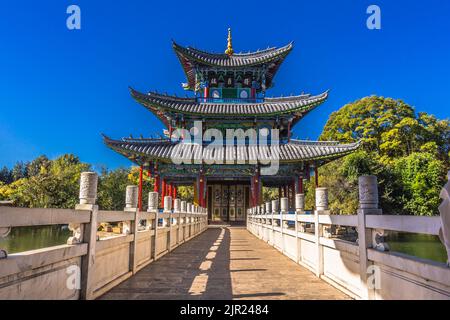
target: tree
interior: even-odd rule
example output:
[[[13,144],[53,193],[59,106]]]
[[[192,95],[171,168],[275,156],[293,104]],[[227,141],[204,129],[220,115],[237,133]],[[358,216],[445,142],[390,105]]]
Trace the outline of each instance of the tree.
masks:
[[[439,197],[440,191],[444,183],[444,165],[442,161],[434,157],[433,154],[424,152],[422,153],[413,153],[406,157],[400,159],[395,162],[394,167],[395,172],[400,182],[401,190],[400,194],[398,198],[404,209],[402,213],[407,213],[417,215],[428,215],[439,214],[437,209],[441,201]]]
[[[400,100],[371,96],[346,105],[331,115],[320,137],[321,140],[336,140],[342,142],[362,141],[362,151],[350,155],[319,168],[320,184],[329,188],[330,207],[333,211],[341,213],[355,213],[357,206],[357,177],[364,174],[375,174],[378,178],[381,207],[387,212],[393,213],[429,215],[437,212],[439,191],[443,184],[443,178],[450,167],[449,155],[450,145],[450,120],[439,120],[435,117],[426,113],[415,114],[414,108]],[[313,189],[307,184],[306,204],[313,205]]]
[[[420,152],[423,145],[431,142],[435,144],[437,155],[443,161],[449,161],[450,141],[450,120],[437,120],[434,116],[423,112],[416,115],[414,108],[400,100],[371,96],[346,105],[339,110],[332,113],[320,137],[321,140],[331,140],[343,142],[349,142],[362,141],[364,150],[372,152],[385,163],[391,163],[393,159],[409,155],[414,152]]]
[[[27,169],[27,164],[21,161],[18,161],[14,166],[12,170],[12,173],[13,181],[16,181],[20,179],[25,178],[28,176]]]
[[[125,194],[126,186],[130,184],[129,177],[130,170],[123,168],[119,168],[115,170],[109,171],[105,168],[102,168],[101,174],[99,178],[98,189],[98,204],[101,209],[106,210],[122,210],[125,206]]]
[[[0,171],[0,182],[2,182],[4,184],[9,184],[13,182],[13,178],[11,170],[9,170],[5,165]]]
[[[51,162],[45,155],[40,156],[29,163],[27,165],[27,170],[28,176],[37,176],[43,170],[48,170],[49,166],[50,166]]]
[[[50,162],[50,165],[41,167],[39,173],[29,177],[23,177],[10,184],[0,188],[0,194],[2,198],[14,201],[15,205],[19,206],[28,207],[55,208],[73,208],[78,203],[79,189],[79,181],[81,172],[90,170],[90,165],[81,163],[77,156],[71,155],[64,155]],[[17,168],[16,172],[21,171],[17,169],[25,167],[21,164],[14,166]]]

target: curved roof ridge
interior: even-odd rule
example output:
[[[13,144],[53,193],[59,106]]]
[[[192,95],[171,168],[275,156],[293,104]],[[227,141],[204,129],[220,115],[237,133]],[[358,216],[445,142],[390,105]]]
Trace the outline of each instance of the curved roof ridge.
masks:
[[[131,87],[129,87],[131,93],[133,97],[137,96],[137,95],[150,97],[151,98],[155,98],[165,100],[180,102],[189,103],[196,103],[195,98],[187,97],[180,97],[172,95],[164,94],[154,91],[150,91],[146,94],[140,92],[136,90]]]
[[[276,148],[279,153],[279,158],[281,162],[292,162],[316,160],[329,161],[346,155],[358,149],[360,145],[360,141],[350,144],[324,144],[329,142],[309,141],[308,144],[289,143],[278,146],[269,146],[269,149]],[[193,144],[185,144],[178,142],[152,140],[147,142],[143,141],[137,142],[105,139],[105,144],[130,159],[135,158],[135,156],[142,156],[156,160],[162,160],[169,161],[173,152],[178,152],[197,145]],[[254,146],[244,145],[244,149],[252,159],[259,161],[255,156],[255,147],[268,147],[266,146]],[[211,154],[203,153],[204,160],[214,160]],[[193,156],[192,150],[187,154],[189,158]],[[198,154],[194,156],[198,158]],[[182,148],[177,150],[176,148]]]
[[[292,49],[293,45],[293,41],[292,41],[286,45],[279,47],[270,47],[265,49],[243,53],[242,52],[238,53],[234,53],[234,54],[230,56],[224,53],[214,52],[210,52],[190,46],[185,47],[172,40],[174,50],[180,49],[183,51],[191,53],[196,53],[202,55],[206,55],[210,57],[222,58],[223,59],[233,59],[233,57],[241,58],[250,57],[258,57],[269,53],[276,52],[281,52]]]
[[[191,114],[199,114],[220,115],[229,114],[236,115],[236,113],[240,113],[252,115],[261,115],[259,116],[287,113],[291,113],[299,111],[309,111],[327,99],[328,95],[327,92],[317,96],[311,96],[307,98],[289,99],[275,101],[271,100],[262,102],[250,103],[243,103],[239,104],[228,102],[206,103],[199,103],[193,98],[180,98],[157,94],[143,94],[134,90],[131,95],[139,102],[148,108],[153,109],[159,107],[172,110],[176,112]],[[222,112],[215,112],[217,106],[221,106]],[[271,110],[265,111],[264,106],[269,106]]]

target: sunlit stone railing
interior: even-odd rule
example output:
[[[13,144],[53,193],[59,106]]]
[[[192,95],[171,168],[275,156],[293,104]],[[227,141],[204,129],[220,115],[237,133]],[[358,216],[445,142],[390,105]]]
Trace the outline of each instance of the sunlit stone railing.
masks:
[[[72,234],[65,245],[12,254],[0,260],[0,300],[7,299],[95,299],[152,262],[158,259],[178,246],[205,231],[207,227],[207,209],[192,205],[186,206],[186,202],[179,199],[173,199],[174,208],[172,210],[172,197],[164,197],[164,211],[158,211],[158,193],[150,191],[148,199],[148,210],[144,212],[138,210],[137,186],[126,187],[126,205],[123,211],[101,211],[95,203],[97,196],[97,174],[91,172],[81,174],[80,189],[80,202],[75,209],[36,209],[5,207],[0,207],[0,236],[5,235],[11,227],[54,225],[68,224]],[[110,234],[100,238],[97,229],[101,223],[119,223],[121,234]]]
[[[450,299],[450,268],[444,263],[440,263],[390,251],[384,239],[388,231],[416,233],[431,235],[438,235],[440,229],[445,230],[442,226],[440,217],[386,215],[379,209],[377,180],[375,176],[364,176],[359,179],[359,209],[356,215],[331,215],[328,206],[328,192],[326,188],[317,188],[315,196],[315,209],[311,214],[305,211],[305,194],[296,194],[295,199],[295,207],[291,211],[287,207],[287,199],[274,200],[265,204],[265,210],[255,207],[248,210],[247,229],[256,236],[265,241],[299,264],[307,268],[321,278],[354,298],[361,299]],[[356,241],[336,237],[343,230],[353,233]]]

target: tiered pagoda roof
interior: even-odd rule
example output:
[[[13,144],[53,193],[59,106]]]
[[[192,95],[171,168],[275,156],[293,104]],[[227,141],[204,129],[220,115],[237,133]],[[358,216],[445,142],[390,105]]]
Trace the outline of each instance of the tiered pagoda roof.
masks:
[[[188,88],[193,90],[195,86],[195,68],[202,65],[210,67],[216,67],[219,69],[234,69],[238,68],[243,69],[258,66],[267,65],[266,82],[268,88],[272,85],[272,81],[279,67],[286,57],[291,51],[293,47],[293,42],[279,48],[270,48],[260,51],[245,53],[235,53],[231,55],[219,53],[210,53],[190,47],[184,47],[173,41],[173,47],[182,65],[188,81]]]
[[[308,113],[328,98],[328,91],[318,95],[303,94],[294,96],[271,98],[265,97],[265,89],[271,87],[273,78],[280,65],[293,48],[292,43],[280,48],[272,48],[250,53],[234,53],[231,42],[231,34],[229,29],[228,46],[225,54],[210,53],[189,47],[182,47],[173,41],[173,47],[187,76],[189,89],[200,88],[192,98],[171,96],[152,92],[145,94],[130,88],[132,97],[159,118],[169,129],[184,128],[189,130],[195,120],[202,120],[206,123],[205,127],[225,129],[232,128],[271,128],[280,130],[279,145],[261,146],[252,144],[228,146],[213,149],[202,146],[163,138],[159,139],[137,139],[127,138],[116,140],[104,137],[105,144],[115,151],[140,164],[156,161],[170,166],[174,153],[194,154],[194,158],[210,164],[212,160],[226,160],[231,158],[227,154],[232,153],[231,159],[248,161],[249,165],[262,164],[273,156],[287,167],[291,164],[311,164],[320,165],[348,154],[356,150],[361,143],[341,144],[335,142],[303,141],[290,139],[292,127]]]
[[[291,114],[296,120],[301,118],[306,114],[325,101],[328,96],[328,91],[316,96],[307,95],[303,95],[274,98],[265,98],[258,102],[253,103],[243,102],[229,103],[217,102],[200,102],[195,98],[185,98],[159,94],[151,92],[146,95],[130,88],[131,94],[133,98],[144,106],[158,117],[164,123],[168,125],[166,114],[170,113],[174,113],[193,116],[212,118],[231,118],[236,119],[236,117],[251,118],[270,118],[278,115]]]
[[[356,150],[359,146],[361,142],[346,144],[339,144],[338,142],[304,141],[292,139],[289,143],[270,146],[246,145],[224,146],[219,149],[207,149],[205,145],[192,144],[179,142],[174,142],[167,139],[139,139],[125,138],[121,140],[114,140],[104,135],[104,141],[109,147],[133,161],[136,159],[136,156],[170,163],[171,159],[179,155],[193,155],[185,160],[201,160],[207,162],[222,160],[224,164],[226,159],[235,159],[236,161],[261,162],[272,159],[272,156],[277,155],[275,159],[279,159],[280,163],[289,163],[301,161],[316,161],[327,162],[343,156]],[[215,153],[207,151],[217,151]]]

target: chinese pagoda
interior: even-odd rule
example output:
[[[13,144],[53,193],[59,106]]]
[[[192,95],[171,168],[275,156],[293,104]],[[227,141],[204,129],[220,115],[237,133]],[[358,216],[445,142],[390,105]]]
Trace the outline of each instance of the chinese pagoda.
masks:
[[[353,152],[359,147],[359,143],[347,144],[317,141],[299,141],[291,138],[291,130],[303,117],[327,99],[329,91],[316,95],[305,94],[274,98],[267,98],[264,93],[274,85],[273,80],[282,63],[293,48],[293,44],[249,53],[235,53],[232,44],[231,30],[229,29],[226,53],[211,53],[173,43],[173,48],[183,68],[187,81],[182,84],[184,89],[194,92],[192,97],[178,97],[154,92],[142,93],[130,88],[132,97],[156,116],[167,127],[162,138],[124,138],[116,141],[104,135],[106,145],[140,166],[139,205],[142,210],[142,177],[144,172],[155,179],[154,191],[159,192],[162,200],[166,194],[176,197],[177,187],[184,185],[194,186],[194,203],[207,208],[210,221],[245,221],[247,208],[262,204],[262,186],[278,188],[279,197],[288,197],[292,207],[296,193],[303,193],[303,179],[310,179],[310,173],[314,171],[315,183],[318,187],[317,168],[328,162]],[[199,124],[203,134],[210,129],[223,134],[223,145],[210,150],[211,141],[186,138],[185,133],[197,133]],[[264,140],[259,134],[256,138],[249,134],[239,142],[233,138],[230,144],[227,134],[230,129],[247,132],[251,129],[256,132],[266,129]],[[268,160],[278,161],[276,174],[264,174],[264,170],[269,164]],[[188,161],[174,161],[174,154],[184,153],[189,148]]]

